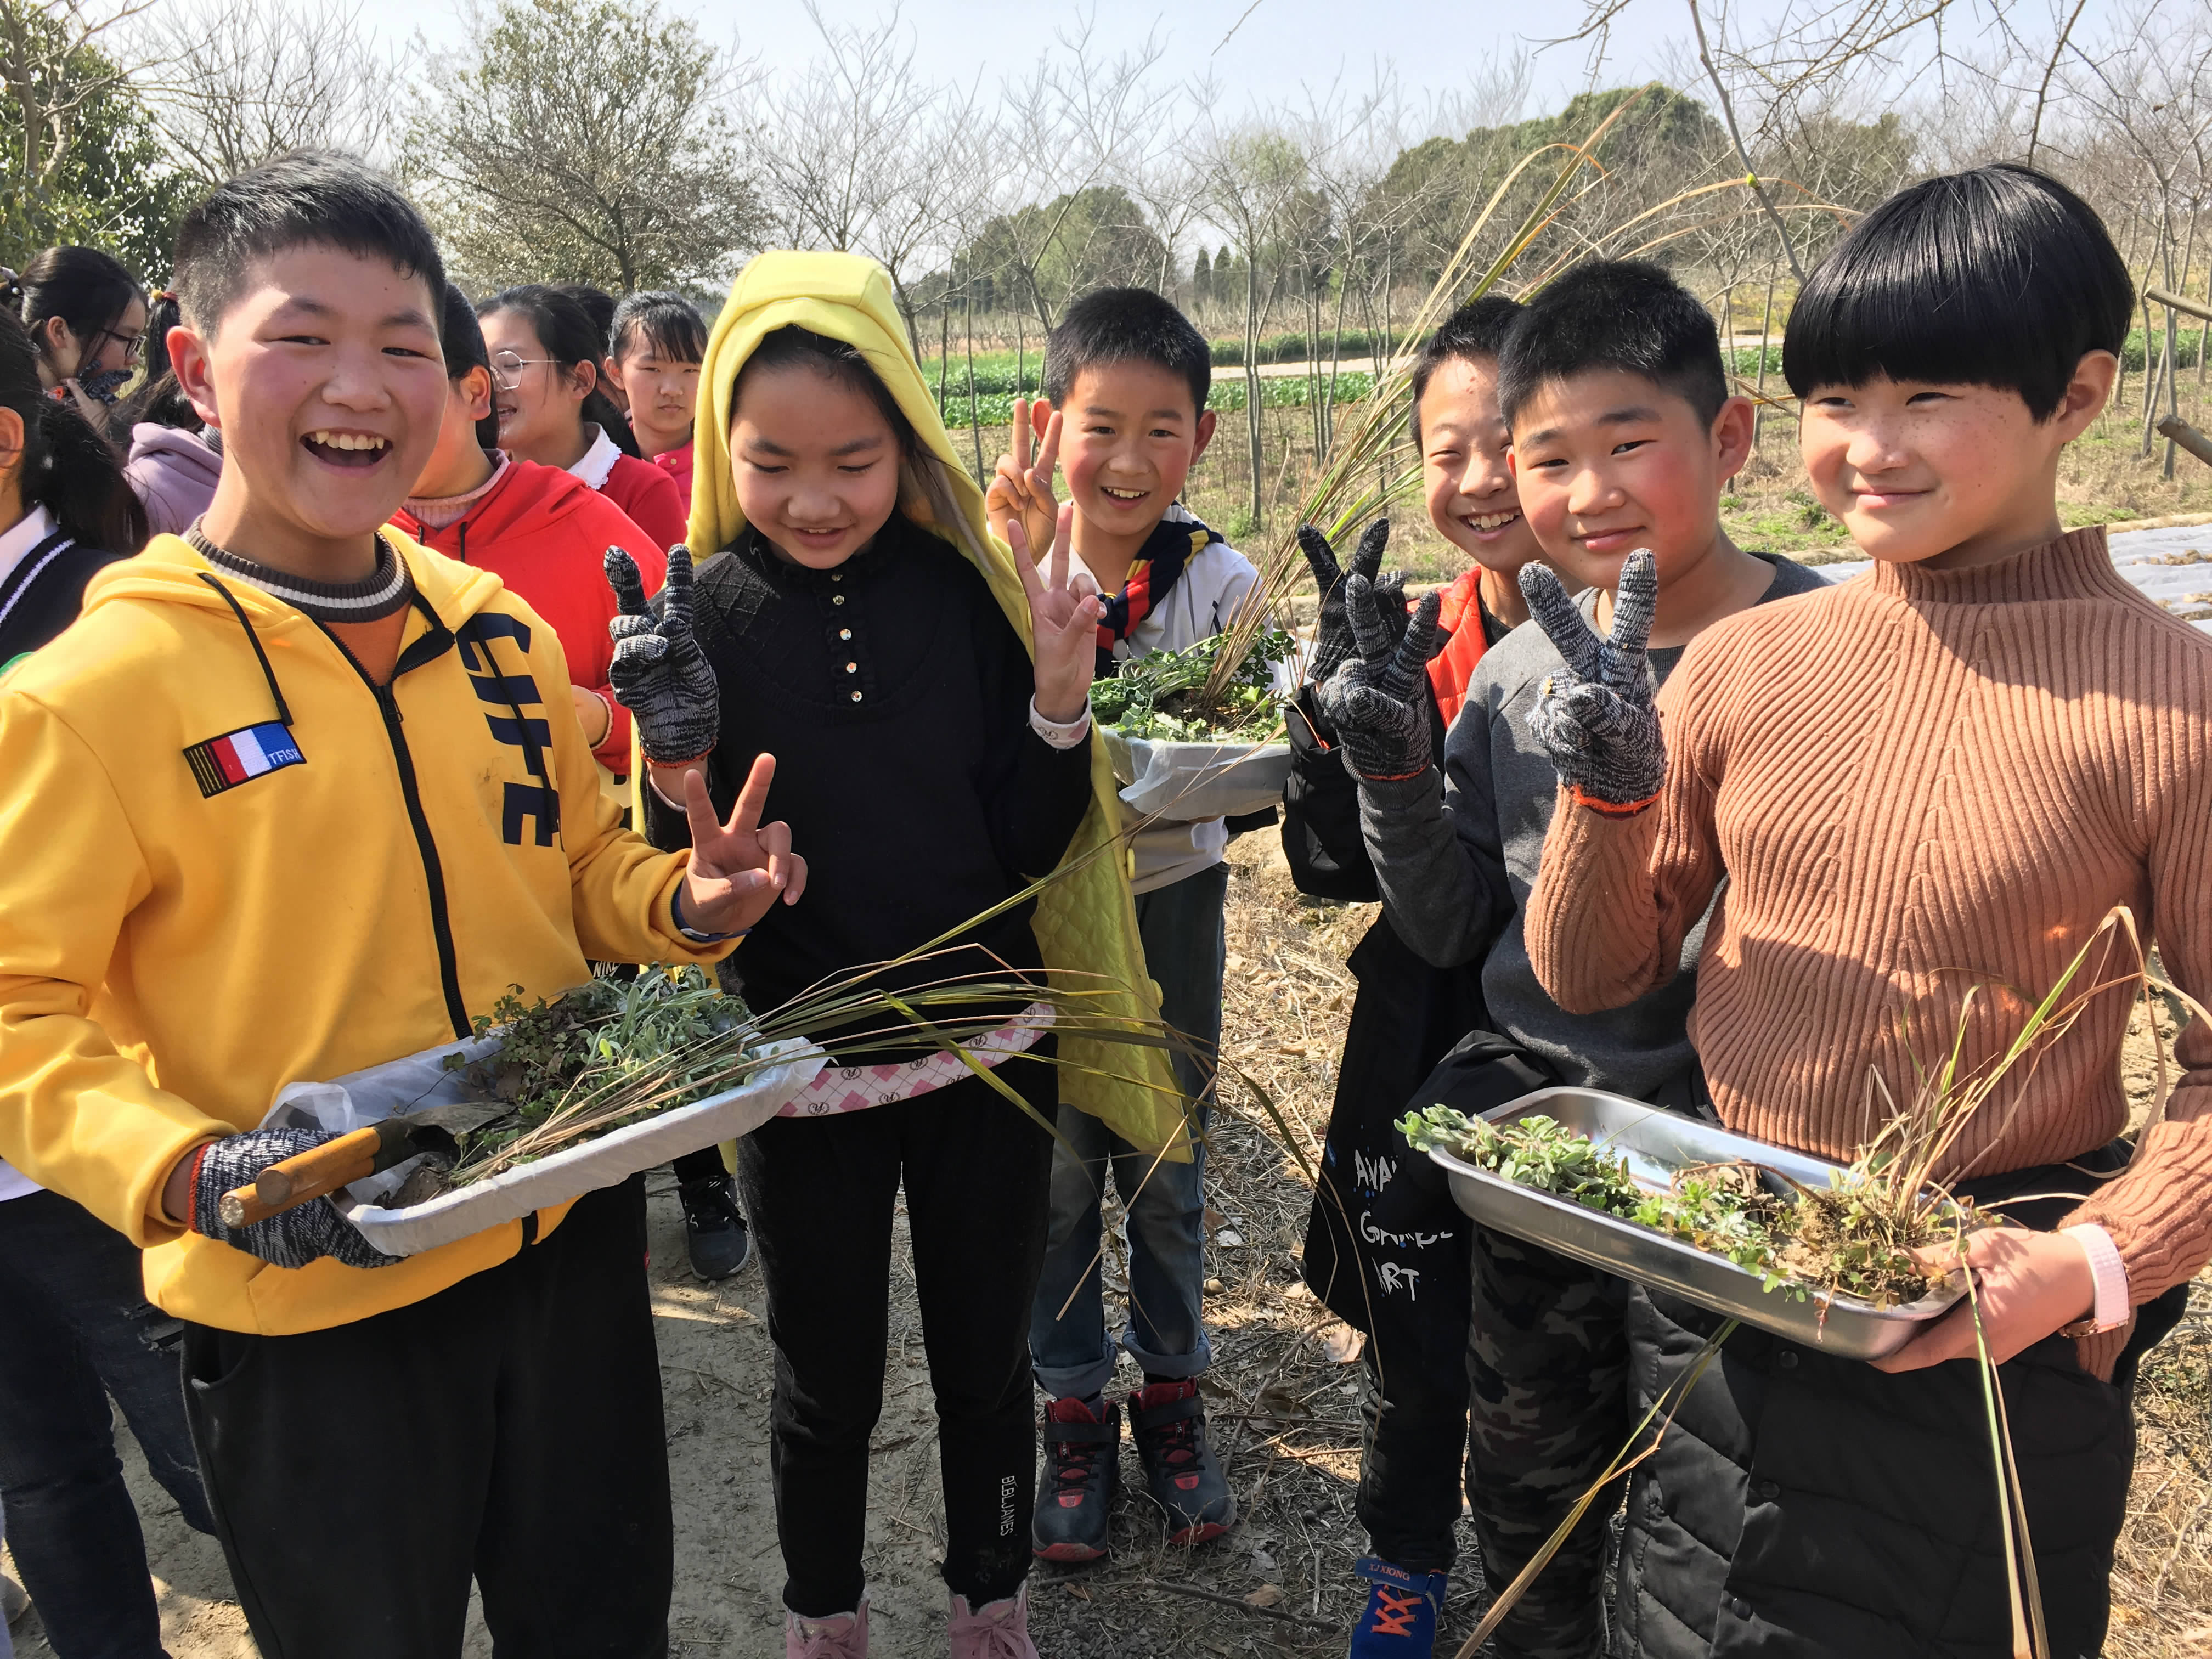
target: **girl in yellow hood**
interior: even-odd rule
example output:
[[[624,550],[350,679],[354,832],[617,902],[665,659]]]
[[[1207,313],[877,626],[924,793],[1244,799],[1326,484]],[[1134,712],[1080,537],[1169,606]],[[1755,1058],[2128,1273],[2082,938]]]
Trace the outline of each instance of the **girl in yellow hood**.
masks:
[[[716,798],[731,795],[757,753],[777,755],[779,806],[810,848],[809,901],[757,926],[744,950],[744,991],[757,1008],[774,1007],[818,981],[899,956],[957,928],[1054,869],[1099,817],[1087,702],[1100,610],[1093,586],[1068,580],[1068,514],[1042,578],[1016,524],[1012,561],[983,528],[976,486],[957,468],[875,266],[848,256],[767,253],[741,274],[710,341],[702,378],[690,537],[714,554],[693,577],[684,549],[672,550],[666,604],[656,621],[619,555],[609,565],[624,605],[611,676],[652,767],[647,827],[658,845],[684,844],[683,772],[700,769]],[[1017,1021],[999,1077],[1033,1108],[1034,1118],[955,1062],[894,1079],[852,1069],[743,1142],[739,1172],[768,1284],[777,1367],[771,1458],[787,1577],[786,1651],[795,1659],[844,1659],[866,1652],[868,1621],[862,1571],[869,1437],[880,1408],[893,1212],[902,1182],[939,1418],[954,1656],[1035,1655],[1024,1629],[1035,1449],[1025,1331],[1045,1239],[1049,1117],[1062,1091],[1037,1030]],[[900,982],[1044,974],[1033,900],[956,935],[963,949],[899,971]]]

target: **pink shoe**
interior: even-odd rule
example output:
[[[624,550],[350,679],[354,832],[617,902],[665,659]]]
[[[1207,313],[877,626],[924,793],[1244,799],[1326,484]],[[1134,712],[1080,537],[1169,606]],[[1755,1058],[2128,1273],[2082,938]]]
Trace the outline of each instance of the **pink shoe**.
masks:
[[[949,1631],[951,1659],[1040,1659],[1026,1628],[1027,1597],[1025,1583],[1016,1595],[971,1610],[964,1596],[951,1595]]]
[[[805,1619],[787,1610],[785,1627],[785,1659],[866,1659],[868,1649],[868,1610],[865,1597],[854,1613],[818,1620]]]

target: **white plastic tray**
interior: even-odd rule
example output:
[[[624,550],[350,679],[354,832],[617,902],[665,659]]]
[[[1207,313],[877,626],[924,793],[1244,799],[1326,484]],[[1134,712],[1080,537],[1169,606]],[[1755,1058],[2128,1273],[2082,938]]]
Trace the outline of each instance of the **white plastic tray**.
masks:
[[[1128,736],[1114,728],[1102,727],[1121,800],[1136,812],[1184,823],[1261,811],[1279,801],[1291,769],[1291,752],[1287,744],[1164,741]]]
[[[825,1065],[826,1056],[814,1046],[794,1040],[776,1046],[791,1058],[759,1072],[741,1087],[620,1128],[498,1175],[406,1208],[382,1208],[341,1200],[340,1206],[369,1242],[387,1255],[404,1256],[422,1253],[622,1181],[682,1155],[749,1133],[805,1088]]]

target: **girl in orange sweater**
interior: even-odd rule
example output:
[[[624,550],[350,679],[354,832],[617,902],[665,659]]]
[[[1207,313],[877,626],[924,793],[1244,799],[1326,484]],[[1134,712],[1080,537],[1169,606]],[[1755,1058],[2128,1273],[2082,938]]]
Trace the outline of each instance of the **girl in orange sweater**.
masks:
[[[1702,946],[1692,1032],[1717,1109],[1731,1129],[1846,1161],[1879,1127],[1870,1072],[1902,1099],[1912,1088],[1911,1046],[1947,1045],[1965,1017],[1966,1066],[2003,1052],[2031,997],[2050,987],[2116,903],[2156,933],[2166,969],[2191,994],[2212,995],[2212,640],[2157,609],[2112,571],[2101,529],[2063,532],[2055,506],[2058,454],[2105,406],[2133,300],[2129,274],[2091,209],[2040,173],[2002,165],[1919,184],[1870,213],[1813,276],[1790,317],[1784,371],[1803,404],[1802,451],[1815,490],[1876,564],[1856,580],[1735,615],[1698,637],[1654,705],[1633,623],[1598,641],[1535,574],[1523,584],[1571,666],[1531,717],[1565,787],[1527,928],[1537,975],[1571,1012],[1618,1006],[1671,975],[1683,938],[1726,878]],[[1959,1654],[2003,1650],[2007,1592],[1973,1328],[1965,1305],[1875,1367],[1746,1331],[1732,1338],[1633,1486],[1618,1589],[1616,1653]],[[2212,1036],[2200,1020],[2181,1036],[2182,1076],[2161,1120],[2130,1148],[2118,1058],[2129,1002],[2107,994],[1973,1121],[1938,1177],[1985,1203],[2036,1194],[1966,1249],[2008,1401],[2054,1654],[2098,1652],[2134,1449],[2128,1395],[2137,1356],[2177,1319],[2188,1281],[2212,1255]],[[1638,1291],[1630,1312],[1638,1389],[1647,1401],[1681,1375],[1717,1320],[1661,1293]]]

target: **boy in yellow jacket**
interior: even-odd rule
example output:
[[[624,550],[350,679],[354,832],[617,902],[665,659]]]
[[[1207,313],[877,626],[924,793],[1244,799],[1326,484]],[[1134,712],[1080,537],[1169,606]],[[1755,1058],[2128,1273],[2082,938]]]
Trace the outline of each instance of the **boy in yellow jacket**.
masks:
[[[225,442],[215,501],[185,537],[162,537],[89,588],[81,621],[0,685],[0,1155],[143,1246],[149,1297],[185,1322],[188,1404],[220,1536],[262,1654],[329,1659],[458,1655],[472,1575],[501,1650],[623,1656],[663,1653],[672,1563],[666,1475],[637,1184],[601,1192],[401,1261],[381,1256],[325,1199],[240,1229],[216,1218],[220,1194],[323,1136],[257,1127],[286,1083],[333,1077],[463,1036],[510,987],[548,997],[586,978],[586,960],[709,961],[805,878],[783,825],[756,827],[771,766],[760,768],[726,824],[696,796],[690,855],[663,856],[620,829],[571,709],[558,639],[497,580],[383,531],[434,445],[446,391],[438,330],[443,269],[420,217],[386,181],[348,159],[302,153],[267,164],[220,188],[185,220],[176,262],[185,320],[168,342],[185,391]]]

